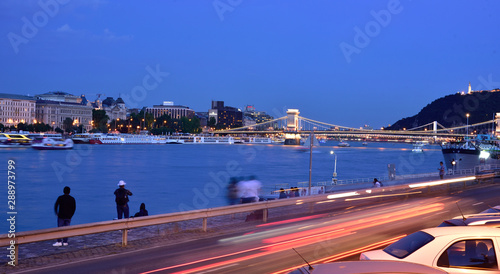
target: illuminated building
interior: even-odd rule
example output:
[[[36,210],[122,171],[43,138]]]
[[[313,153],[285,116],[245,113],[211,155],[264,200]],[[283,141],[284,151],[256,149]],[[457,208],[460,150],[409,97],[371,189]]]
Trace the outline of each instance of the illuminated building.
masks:
[[[0,93],[0,123],[5,126],[9,126],[16,125],[20,123],[33,124],[35,120],[35,115],[36,101],[34,97],[30,96],[19,95],[11,94],[6,94]]]
[[[212,101],[212,108],[208,111],[209,117],[209,123],[211,118],[214,118],[217,126],[217,128],[221,129],[243,127],[243,114],[241,110],[233,107],[224,106],[224,101]]]
[[[147,107],[146,110],[147,113],[152,113],[155,119],[161,116],[166,114],[168,115],[173,119],[181,119],[182,117],[193,118],[195,115],[195,111],[193,110],[188,107],[179,105],[174,105],[174,103],[170,101],[164,101],[162,105],[155,105],[152,107]]]

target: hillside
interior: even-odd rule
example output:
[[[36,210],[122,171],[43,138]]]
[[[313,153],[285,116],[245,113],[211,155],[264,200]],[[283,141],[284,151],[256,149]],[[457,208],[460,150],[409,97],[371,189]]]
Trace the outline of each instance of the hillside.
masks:
[[[386,128],[388,130],[400,130],[404,128],[408,129],[436,121],[445,127],[451,127],[465,125],[467,122],[466,114],[470,113],[469,124],[473,124],[493,119],[493,115],[500,111],[500,93],[496,89],[495,92],[488,91],[474,92],[471,94],[462,95],[457,93],[440,98],[427,105],[417,114],[413,116],[401,119],[391,126]],[[484,127],[491,128],[491,124]]]

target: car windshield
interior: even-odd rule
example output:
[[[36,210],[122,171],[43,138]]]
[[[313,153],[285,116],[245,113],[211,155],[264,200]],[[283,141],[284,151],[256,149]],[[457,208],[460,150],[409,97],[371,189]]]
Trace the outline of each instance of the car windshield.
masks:
[[[404,258],[408,256],[423,246],[432,241],[435,238],[431,235],[422,231],[421,231],[411,234],[388,246],[383,251],[397,258]]]

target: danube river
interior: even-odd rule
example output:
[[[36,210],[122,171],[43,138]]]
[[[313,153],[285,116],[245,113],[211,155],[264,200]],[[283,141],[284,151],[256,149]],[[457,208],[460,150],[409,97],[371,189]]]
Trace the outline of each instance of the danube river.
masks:
[[[129,203],[131,216],[139,210],[139,205],[144,202],[151,215],[194,209],[216,207],[226,205],[226,187],[230,177],[245,177],[254,175],[263,183],[263,194],[268,194],[277,187],[287,183],[291,186],[300,186],[298,182],[307,182],[309,178],[309,152],[301,152],[296,147],[279,145],[227,145],[207,144],[199,145],[186,144],[182,145],[76,145],[72,151],[40,151],[29,148],[13,149],[0,149],[0,169],[5,183],[2,196],[4,215],[9,217],[7,180],[8,160],[14,160],[16,190],[15,197],[16,231],[23,231],[55,227],[57,223],[53,208],[55,201],[65,186],[71,187],[71,194],[77,200],[77,209],[71,224],[78,224],[116,219],[116,210],[113,193],[119,180],[124,180],[128,189],[133,193]],[[338,179],[387,177],[387,164],[395,163],[397,174],[434,173],[443,159],[439,146],[426,146],[424,153],[412,153],[412,145],[401,143],[369,143],[367,147],[353,141],[350,148],[337,148],[337,141],[328,141],[313,151],[312,183],[331,181],[336,154]],[[0,222],[0,235],[8,232],[9,222]]]

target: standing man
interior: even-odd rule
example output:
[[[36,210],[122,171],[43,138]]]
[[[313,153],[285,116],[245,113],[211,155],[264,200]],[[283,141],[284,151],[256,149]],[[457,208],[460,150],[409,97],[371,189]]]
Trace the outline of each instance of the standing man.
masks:
[[[54,207],[55,213],[58,217],[58,227],[69,226],[71,222],[71,219],[74,214],[76,210],[76,202],[74,198],[70,194],[70,187],[65,186],[63,190],[64,195],[59,196],[56,201]],[[64,238],[62,239],[57,239],[57,242],[52,245],[54,246],[68,246],[68,238]]]
[[[440,179],[443,179],[445,172],[445,168],[442,161],[440,163],[440,167],[438,168],[439,172]]]
[[[117,209],[118,219],[122,219],[122,217],[129,218],[128,196],[132,196],[133,195],[129,190],[125,189],[125,187],[126,183],[122,180],[120,180],[118,184],[119,188],[115,190],[114,194],[116,198],[115,197],[116,206],[117,204]]]

